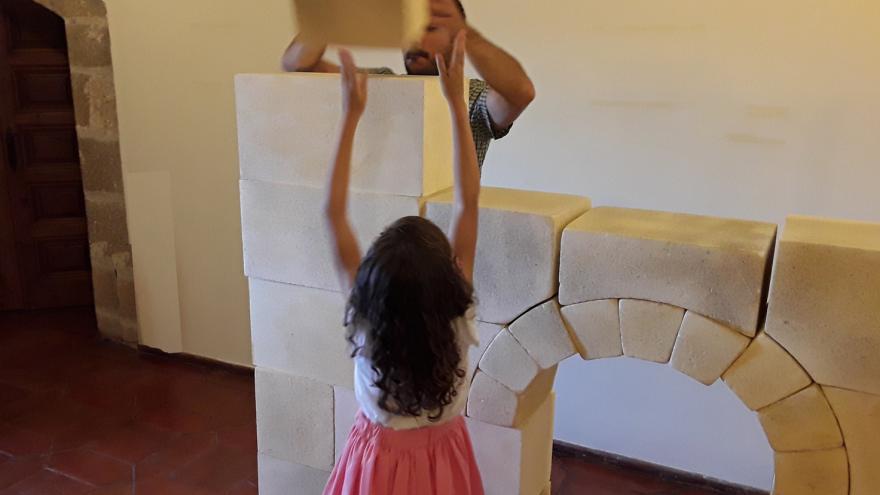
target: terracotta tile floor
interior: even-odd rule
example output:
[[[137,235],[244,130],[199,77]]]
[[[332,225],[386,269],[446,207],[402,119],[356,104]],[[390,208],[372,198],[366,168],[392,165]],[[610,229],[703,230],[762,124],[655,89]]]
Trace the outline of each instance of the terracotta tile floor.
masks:
[[[39,313],[0,313],[0,495],[148,495],[257,494],[256,438],[253,379],[244,375],[159,357],[142,355],[128,348],[98,341],[93,314],[82,309]],[[698,495],[722,492],[698,490],[598,462],[561,457],[554,462],[554,495]]]

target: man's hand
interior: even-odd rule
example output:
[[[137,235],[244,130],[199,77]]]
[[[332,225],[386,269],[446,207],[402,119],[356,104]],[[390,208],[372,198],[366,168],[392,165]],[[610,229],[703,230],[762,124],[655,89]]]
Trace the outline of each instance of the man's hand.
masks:
[[[365,109],[367,98],[367,75],[359,71],[355,65],[352,54],[347,49],[339,49],[339,55],[342,65],[341,73],[342,77],[343,109],[347,117],[359,118],[363,113]]]
[[[459,104],[463,104],[464,100],[464,65],[466,46],[466,30],[460,30],[455,38],[451,60],[447,62],[442,54],[436,54],[436,62],[439,70],[444,94],[451,107]]]
[[[452,37],[457,36],[459,32],[467,27],[466,22],[460,10],[453,0],[431,0],[430,4],[431,14],[430,26],[445,29],[449,32]]]

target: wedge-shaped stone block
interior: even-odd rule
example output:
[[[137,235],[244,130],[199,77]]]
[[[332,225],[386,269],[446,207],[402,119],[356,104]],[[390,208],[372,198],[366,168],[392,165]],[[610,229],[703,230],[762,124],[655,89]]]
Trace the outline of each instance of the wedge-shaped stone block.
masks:
[[[474,283],[479,302],[478,319],[492,323],[509,324],[532,307],[554,296],[558,290],[559,240],[563,227],[590,207],[590,201],[585,198],[567,195],[485,187],[481,189],[480,205],[479,236],[475,266]],[[453,192],[449,190],[427,199],[426,216],[447,232],[452,219],[453,203]]]
[[[766,331],[795,357],[818,383],[847,389],[880,394],[880,274],[880,224],[824,220],[805,217],[789,217],[779,244],[770,295]]]
[[[245,272],[247,276],[302,286],[336,291],[340,289],[323,212],[324,191],[317,188],[241,180],[242,222]],[[365,251],[384,228],[401,217],[420,214],[419,198],[363,193],[355,193],[350,196],[350,218],[361,248]]]
[[[278,459],[266,454],[258,454],[259,491],[261,495],[288,495],[294,491],[298,495],[321,495],[330,475],[329,471],[320,470]]]
[[[552,446],[555,396],[551,393],[544,402],[522,426],[515,429],[496,426],[470,418],[467,421],[476,457],[482,476],[486,495],[530,495],[539,494],[549,481],[552,458]]]
[[[554,366],[577,352],[568,329],[562,318],[559,306],[555,298],[534,308],[516,320],[509,328],[511,333],[535,361],[541,369],[547,369]]]
[[[672,353],[671,364],[674,368],[683,373],[706,385],[710,385],[717,381],[746,348],[750,342],[749,338],[723,324],[692,312],[688,311],[685,316]]]
[[[477,326],[477,332],[480,345],[476,347],[469,349],[468,359],[469,357],[468,380],[473,380],[474,376],[476,372],[480,361],[491,343],[504,328],[503,326],[484,322],[476,322]]]
[[[586,360],[618,357],[623,355],[620,326],[619,307],[619,299],[607,299],[566,306],[561,309],[563,319],[574,334],[576,348],[581,357]]]
[[[655,302],[629,299],[621,299],[619,303],[620,330],[622,343],[622,349],[625,356],[660,363],[668,363],[681,325],[685,311],[680,308]]]
[[[567,226],[562,237],[560,281],[560,303],[564,305],[609,298],[629,298],[655,301],[689,309],[726,323],[749,336],[754,336],[763,299],[763,289],[774,242],[776,226],[771,224],[688,215],[616,208],[595,208]]]
[[[342,323],[345,309],[345,298],[339,293],[272,282],[251,278],[249,282],[253,359],[256,366],[274,369],[296,376],[306,377],[331,385],[343,385],[353,389],[353,364],[350,346],[345,338],[345,330]]]
[[[872,495],[880,493],[880,396],[854,392],[825,386],[824,391],[836,415],[843,433],[850,463],[851,495]]]
[[[844,448],[827,450],[789,453],[776,453],[775,458],[775,477],[773,495],[847,495],[849,491],[847,454]]]
[[[468,400],[467,415],[475,419],[498,426],[517,427],[533,414],[538,407],[543,403],[551,392],[556,375],[557,366],[539,372],[536,378],[522,394],[516,394],[483,372],[478,371],[473,381]]]
[[[339,76],[326,74],[291,74],[287,75],[241,75],[236,78],[240,164],[242,179],[286,183],[320,188],[325,187],[330,163],[334,157],[341,104]],[[369,79],[369,99],[357,136],[352,159],[351,188],[356,191],[409,196],[426,196],[452,186],[452,142],[449,112],[437,78],[376,76]]]
[[[405,48],[420,40],[430,20],[427,0],[294,0],[295,12],[301,38],[311,43],[323,45],[330,44],[395,48]]]
[[[334,420],[335,442],[335,461],[338,461],[345,449],[350,432],[355,423],[359,409],[359,405],[353,390],[343,387],[334,387]]]
[[[255,374],[258,448],[259,452],[295,464],[301,464],[320,470],[330,470],[334,462],[333,387],[309,379],[291,376],[277,371],[257,368]]]
[[[521,393],[531,384],[540,370],[539,366],[509,331],[505,329],[498,333],[481,359],[478,368],[514,392]]]
[[[751,410],[761,409],[795,393],[809,386],[813,382],[800,365],[777,343],[762,331],[752,342],[746,350],[723,375],[724,381]]]
[[[814,385],[788,398],[767,407],[759,411],[759,418],[770,443],[773,449],[778,452],[789,452],[830,449],[843,446],[843,439],[836,418],[819,386]]]

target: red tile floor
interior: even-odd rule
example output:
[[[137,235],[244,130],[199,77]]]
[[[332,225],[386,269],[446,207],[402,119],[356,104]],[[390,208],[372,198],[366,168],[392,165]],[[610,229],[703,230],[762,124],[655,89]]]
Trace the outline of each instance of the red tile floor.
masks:
[[[257,494],[256,438],[253,379],[245,374],[145,354],[98,339],[93,315],[84,309],[36,313],[0,313],[0,495],[150,495]],[[615,466],[577,458],[558,458],[554,464],[554,495],[697,495],[717,493],[659,480],[655,475],[633,472]]]

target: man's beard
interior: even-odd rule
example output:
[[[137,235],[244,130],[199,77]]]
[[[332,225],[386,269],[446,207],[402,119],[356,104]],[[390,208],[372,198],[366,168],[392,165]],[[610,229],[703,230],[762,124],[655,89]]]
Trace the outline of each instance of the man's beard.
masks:
[[[410,50],[404,54],[404,61],[407,72],[410,75],[433,76],[439,75],[439,70],[434,59],[428,53],[421,50]]]

